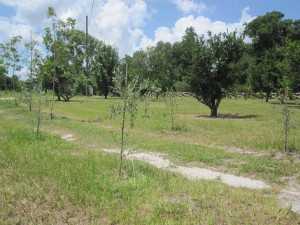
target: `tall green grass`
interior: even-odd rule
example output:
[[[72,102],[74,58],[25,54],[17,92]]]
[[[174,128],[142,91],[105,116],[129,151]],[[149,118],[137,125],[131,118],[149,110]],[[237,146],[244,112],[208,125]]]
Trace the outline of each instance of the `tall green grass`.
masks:
[[[68,103],[56,103],[54,109],[55,120],[49,120],[47,104],[43,106],[42,132],[41,139],[37,139],[34,132],[36,119],[33,113],[28,111],[26,107],[15,107],[13,103],[0,102],[0,221],[4,224],[57,224],[62,223],[81,224],[299,224],[300,218],[286,209],[281,208],[276,199],[277,191],[257,191],[240,188],[232,188],[222,184],[218,181],[202,181],[192,182],[180,176],[151,167],[145,163],[125,161],[123,179],[120,180],[117,173],[118,156],[100,152],[104,148],[117,148],[119,144],[120,120],[108,119],[108,104],[116,102],[117,98],[105,100],[99,97],[79,97]],[[232,173],[265,179],[269,182],[284,185],[283,178],[299,176],[300,164],[296,155],[282,154],[282,158],[275,158],[276,152],[281,151],[281,106],[277,104],[268,104],[259,100],[224,100],[219,111],[222,115],[217,119],[207,118],[208,110],[192,98],[179,98],[175,122],[188,129],[174,131],[170,130],[170,122],[165,104],[158,100],[151,102],[149,112],[151,116],[144,118],[140,112],[137,122],[137,128],[130,133],[127,146],[140,151],[153,151],[167,153],[174,163],[216,168]],[[246,148],[254,153],[265,153],[260,156],[225,150],[229,147]],[[59,137],[65,134],[73,134],[76,140],[70,144]],[[299,119],[298,103],[294,106],[294,118]],[[299,136],[295,135],[294,140],[297,146]],[[300,130],[295,130],[293,134],[298,134]]]
[[[0,220],[2,224],[61,224],[65,223],[74,224],[218,224],[296,224],[300,222],[300,218],[286,209],[280,209],[273,191],[255,191],[239,188],[231,188],[216,181],[202,181],[192,182],[172,173],[156,169],[144,163],[125,161],[123,179],[119,179],[117,171],[117,156],[95,151],[77,144],[64,141],[57,135],[42,133],[41,138],[37,139],[31,129],[23,126],[28,122],[8,119],[4,109],[0,114],[1,129],[0,170]]]

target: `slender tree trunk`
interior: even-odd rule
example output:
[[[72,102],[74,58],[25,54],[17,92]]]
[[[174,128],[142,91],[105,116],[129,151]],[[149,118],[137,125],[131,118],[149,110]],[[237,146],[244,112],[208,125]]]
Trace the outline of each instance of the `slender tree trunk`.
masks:
[[[288,110],[287,106],[288,107],[286,103],[285,102],[284,109],[284,147],[285,151],[288,151],[288,144],[289,128],[289,117],[288,113],[289,114]]]
[[[41,117],[41,93],[39,93],[38,107],[37,116],[37,124],[36,135],[39,140],[40,127]]]
[[[55,77],[53,77],[52,88],[52,97],[51,104],[50,115],[50,119],[54,119],[53,113],[54,99],[55,89],[54,91],[55,87]]]
[[[121,174],[123,158],[123,155],[125,143],[125,124],[126,108],[126,101],[125,99],[123,103],[124,105],[123,107],[122,120],[121,137],[121,148],[120,155],[119,172],[119,176],[121,179]]]
[[[7,91],[7,80],[5,75],[4,79],[5,85],[5,92],[4,96],[5,100],[5,103],[7,103],[7,97],[6,99]]]
[[[31,77],[30,83],[29,98],[29,110],[32,111],[32,79]]]
[[[173,97],[174,99],[173,95],[173,92],[171,92],[171,130],[174,130],[175,126],[174,128],[174,102],[172,101],[174,101]]]
[[[54,119],[53,110],[54,102],[55,86],[55,81],[57,72],[56,69],[57,71],[56,64],[56,50],[54,47],[53,52],[54,67],[54,71],[52,83],[52,97],[51,104],[50,115],[50,119]],[[56,32],[55,25],[53,17],[52,18],[53,35],[54,44],[56,41]]]
[[[123,107],[122,120],[121,137],[121,148],[120,155],[119,172],[119,176],[121,179],[122,165],[123,159],[123,155],[125,143],[125,121],[127,102],[127,96],[126,93],[123,97]],[[125,84],[125,89],[127,89],[127,78],[128,74],[127,73],[128,69],[128,65],[126,64]]]
[[[32,31],[31,29],[30,44],[30,80],[29,95],[29,110],[32,111],[32,87],[33,71],[33,42]]]
[[[61,97],[60,93],[57,93],[57,101],[61,102],[59,101],[61,101]]]

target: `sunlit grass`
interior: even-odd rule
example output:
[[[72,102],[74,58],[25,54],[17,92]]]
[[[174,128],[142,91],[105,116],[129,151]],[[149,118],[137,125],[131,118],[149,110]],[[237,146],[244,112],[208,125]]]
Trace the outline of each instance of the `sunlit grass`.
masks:
[[[102,129],[99,122],[91,123],[83,122],[60,118],[51,121],[44,114],[43,123],[44,131],[38,141],[33,130],[34,126],[31,112],[27,110],[1,104],[0,121],[1,146],[0,151],[0,221],[4,224],[101,224],[241,224],[298,224],[300,220],[299,216],[279,207],[275,196],[276,192],[268,190],[262,191],[257,191],[240,188],[232,188],[222,184],[218,181],[202,181],[192,182],[172,173],[153,168],[145,163],[124,161],[123,179],[119,179],[117,171],[118,156],[99,152],[85,144],[95,139],[94,144],[99,144],[99,148],[105,145],[114,145],[108,128]],[[207,152],[203,154],[211,163],[216,163],[224,157],[230,158],[235,156],[229,153],[213,151],[211,156],[207,155],[210,149],[198,149]],[[78,140],[72,143],[63,140],[54,132],[69,132],[75,133]],[[197,149],[189,149],[187,145],[176,144],[175,152],[184,151],[183,145],[187,147],[187,152],[194,152],[195,156],[200,156]],[[161,145],[172,145],[167,141],[162,140]],[[170,146],[161,150],[171,153]],[[134,133],[132,143],[138,142]]]
[[[208,117],[209,111],[207,107],[190,97],[191,98],[178,98],[178,106],[176,110],[176,115],[175,124],[184,132],[169,132],[171,121],[169,117],[169,109],[164,103],[162,99],[152,101],[150,105],[148,116],[144,118],[143,111],[143,102],[140,106],[140,110],[135,130],[141,132],[159,134],[161,133],[166,136],[176,136],[176,139],[183,139],[187,141],[204,145],[231,147],[237,147],[255,150],[283,150],[282,121],[282,107],[278,102],[274,100],[270,103],[266,103],[262,100],[252,99],[247,100],[239,99],[224,99],[220,106],[219,113],[220,117],[215,119]],[[108,113],[107,105],[119,102],[119,98],[111,98],[107,100],[100,97],[82,97],[78,98],[74,98],[72,102],[66,103],[61,102],[55,105],[55,115],[86,122],[100,122],[107,126],[118,127],[118,121],[110,120],[106,120]],[[300,150],[300,128],[292,130],[290,139],[296,150]],[[300,103],[293,110],[293,118],[296,122],[300,120]]]

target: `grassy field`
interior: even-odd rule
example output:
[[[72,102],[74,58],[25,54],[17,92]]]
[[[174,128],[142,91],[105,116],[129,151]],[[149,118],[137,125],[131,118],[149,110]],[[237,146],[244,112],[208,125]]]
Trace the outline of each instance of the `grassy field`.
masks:
[[[39,141],[34,135],[36,116],[26,108],[14,106],[14,99],[8,102],[0,101],[0,186],[0,224],[81,224],[299,224],[300,216],[293,213],[287,208],[281,208],[275,197],[288,180],[293,179],[300,181],[300,162],[299,158],[300,140],[299,128],[292,130],[290,142],[294,153],[283,153],[282,130],[282,107],[276,100],[269,103],[259,100],[225,99],[219,108],[220,118],[212,119],[208,117],[209,110],[192,98],[178,98],[175,121],[178,129],[174,131],[170,130],[171,123],[168,107],[159,99],[151,102],[148,116],[143,116],[143,103],[141,103],[136,125],[128,137],[126,147],[137,150],[167,153],[172,160],[179,164],[205,167],[264,180],[275,188],[271,190],[252,190],[240,188],[233,188],[222,184],[218,181],[201,181],[193,182],[173,173],[156,169],[142,162],[124,161],[123,179],[119,179],[117,169],[119,156],[101,152],[102,148],[118,148],[120,133],[120,118],[108,119],[108,105],[120,102],[117,98],[104,99],[100,97],[78,97],[67,103],[57,102],[54,107],[55,120],[49,120],[49,106],[43,105],[42,135]],[[300,106],[297,102],[291,105],[294,121],[300,120]],[[73,143],[62,140],[60,136],[72,133],[76,139]]]

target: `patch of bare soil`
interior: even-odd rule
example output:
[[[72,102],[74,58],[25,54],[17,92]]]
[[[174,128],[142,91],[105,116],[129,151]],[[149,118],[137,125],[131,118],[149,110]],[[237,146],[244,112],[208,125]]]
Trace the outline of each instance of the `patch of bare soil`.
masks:
[[[289,183],[288,187],[287,187],[281,191],[278,197],[278,200],[286,207],[291,207],[291,210],[299,214],[300,214],[300,184],[294,180],[291,180],[287,183]]]
[[[264,182],[244,177],[218,172],[210,169],[201,168],[197,167],[191,167],[177,166],[171,163],[169,159],[166,158],[166,155],[151,152],[143,153],[125,151],[124,156],[128,159],[134,159],[143,161],[148,163],[156,167],[156,168],[160,168],[168,170],[174,172],[179,173],[189,179],[193,180],[202,179],[209,180],[213,180],[220,179],[224,183],[230,186],[237,187],[242,187],[254,189],[263,189],[271,187]],[[121,150],[113,149],[105,149],[102,151],[113,153],[119,153]]]
[[[236,153],[248,155],[260,157],[267,156],[271,154],[267,152],[260,152],[252,150],[244,149],[236,147],[224,147],[226,148],[221,148],[227,151],[232,153]]]
[[[166,154],[162,154],[150,152],[135,152],[131,150],[128,150],[123,153],[125,158],[133,160],[138,160],[146,162],[154,166],[154,167],[164,169],[173,172],[178,173],[191,180],[205,179],[206,180],[219,180],[223,183],[233,187],[240,187],[252,189],[267,189],[272,187],[263,181],[257,180],[225,173],[219,172],[215,169],[211,169],[196,167],[191,167],[179,166],[175,165],[168,159]],[[295,212],[300,214],[300,184],[294,181],[289,181],[289,186],[281,191],[278,199],[283,206],[287,207],[291,207],[291,210]],[[103,149],[102,152],[113,153],[120,153],[120,150],[116,149]]]
[[[73,134],[67,134],[62,136],[61,137],[61,138],[67,141],[75,141],[76,139]]]
[[[296,153],[290,153],[280,152],[276,152],[274,156],[275,159],[280,160],[284,160],[294,163],[300,163],[300,155]]]

